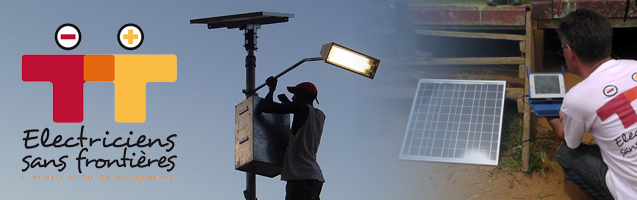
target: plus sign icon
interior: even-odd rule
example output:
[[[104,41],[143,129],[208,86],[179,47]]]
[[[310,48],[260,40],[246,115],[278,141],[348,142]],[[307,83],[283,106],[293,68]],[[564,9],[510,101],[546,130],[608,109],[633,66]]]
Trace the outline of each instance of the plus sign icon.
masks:
[[[143,32],[141,28],[135,24],[126,24],[119,29],[118,34],[118,41],[121,46],[125,49],[130,50],[134,50],[140,47],[142,44],[144,40]]]
[[[143,123],[146,119],[146,84],[150,82],[175,82],[177,78],[177,57],[173,55],[22,55],[22,81],[27,82],[48,82],[52,83],[53,99],[53,121],[57,123],[78,123],[83,121],[83,86],[85,82],[112,82],[114,86],[114,99],[115,121],[119,123]],[[118,42],[124,49],[133,50],[140,47],[144,37],[141,28],[134,24],[125,24],[118,32]],[[71,50],[79,45],[81,35],[78,27],[71,24],[63,24],[56,32],[56,42],[63,50]]]

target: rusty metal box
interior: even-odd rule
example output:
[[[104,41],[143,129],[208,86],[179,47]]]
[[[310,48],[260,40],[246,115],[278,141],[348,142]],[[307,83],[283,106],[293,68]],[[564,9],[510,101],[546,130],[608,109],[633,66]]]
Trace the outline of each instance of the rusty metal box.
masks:
[[[272,178],[280,174],[286,147],[288,139],[291,134],[290,125],[290,114],[279,114],[263,113],[260,108],[260,102],[264,99],[254,95],[235,106],[235,169],[241,171],[253,173]]]

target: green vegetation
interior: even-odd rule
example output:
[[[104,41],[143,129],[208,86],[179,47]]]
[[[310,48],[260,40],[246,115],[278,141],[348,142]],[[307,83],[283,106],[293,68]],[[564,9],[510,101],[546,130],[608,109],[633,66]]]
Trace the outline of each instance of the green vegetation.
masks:
[[[535,132],[535,136],[536,140],[532,140],[528,142],[530,144],[529,161],[529,174],[534,173],[538,173],[543,176],[559,170],[559,165],[555,159],[555,152],[560,143],[555,138],[552,130],[542,129],[537,128]],[[500,171],[512,170],[517,172],[522,170],[522,144],[523,124],[520,116],[516,116],[511,118],[508,126],[505,125],[503,132],[503,150],[501,153],[501,162],[496,169]]]
[[[545,195],[539,196],[539,199],[543,199],[548,197],[552,197],[555,195],[551,194],[547,194]]]
[[[460,79],[465,80],[469,79],[468,78],[468,74],[466,73],[461,73],[460,75],[459,73]]]

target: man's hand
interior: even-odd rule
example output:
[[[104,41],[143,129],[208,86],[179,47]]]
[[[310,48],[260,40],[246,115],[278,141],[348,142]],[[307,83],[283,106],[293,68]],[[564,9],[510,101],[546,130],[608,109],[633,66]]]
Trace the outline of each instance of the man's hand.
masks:
[[[557,138],[564,140],[564,128],[563,119],[561,113],[561,111],[559,117],[546,117],[547,120],[549,124],[552,128]]]
[[[291,102],[285,94],[281,94],[277,96],[279,100],[280,101],[285,104],[285,103],[289,103]]]
[[[270,76],[266,81],[266,85],[268,86],[271,91],[272,91],[276,90],[277,82],[278,84],[278,79],[272,76]]]

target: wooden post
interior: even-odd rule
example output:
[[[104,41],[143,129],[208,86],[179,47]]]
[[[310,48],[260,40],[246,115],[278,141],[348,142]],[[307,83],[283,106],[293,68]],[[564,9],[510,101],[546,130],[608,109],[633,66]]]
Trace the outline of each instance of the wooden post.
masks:
[[[532,65],[533,53],[534,53],[533,46],[533,33],[531,15],[529,8],[527,8],[526,15],[526,41],[525,60],[525,64],[529,67],[529,71],[534,71],[534,66]],[[523,125],[523,130],[522,141],[526,141],[530,139],[531,119],[531,115],[530,108],[529,104],[524,104]],[[529,142],[525,142],[522,146],[522,171],[527,172],[529,171],[529,159],[530,147]],[[528,88],[529,82],[528,78],[525,73],[524,80],[525,78],[525,88],[524,92],[528,95]]]

